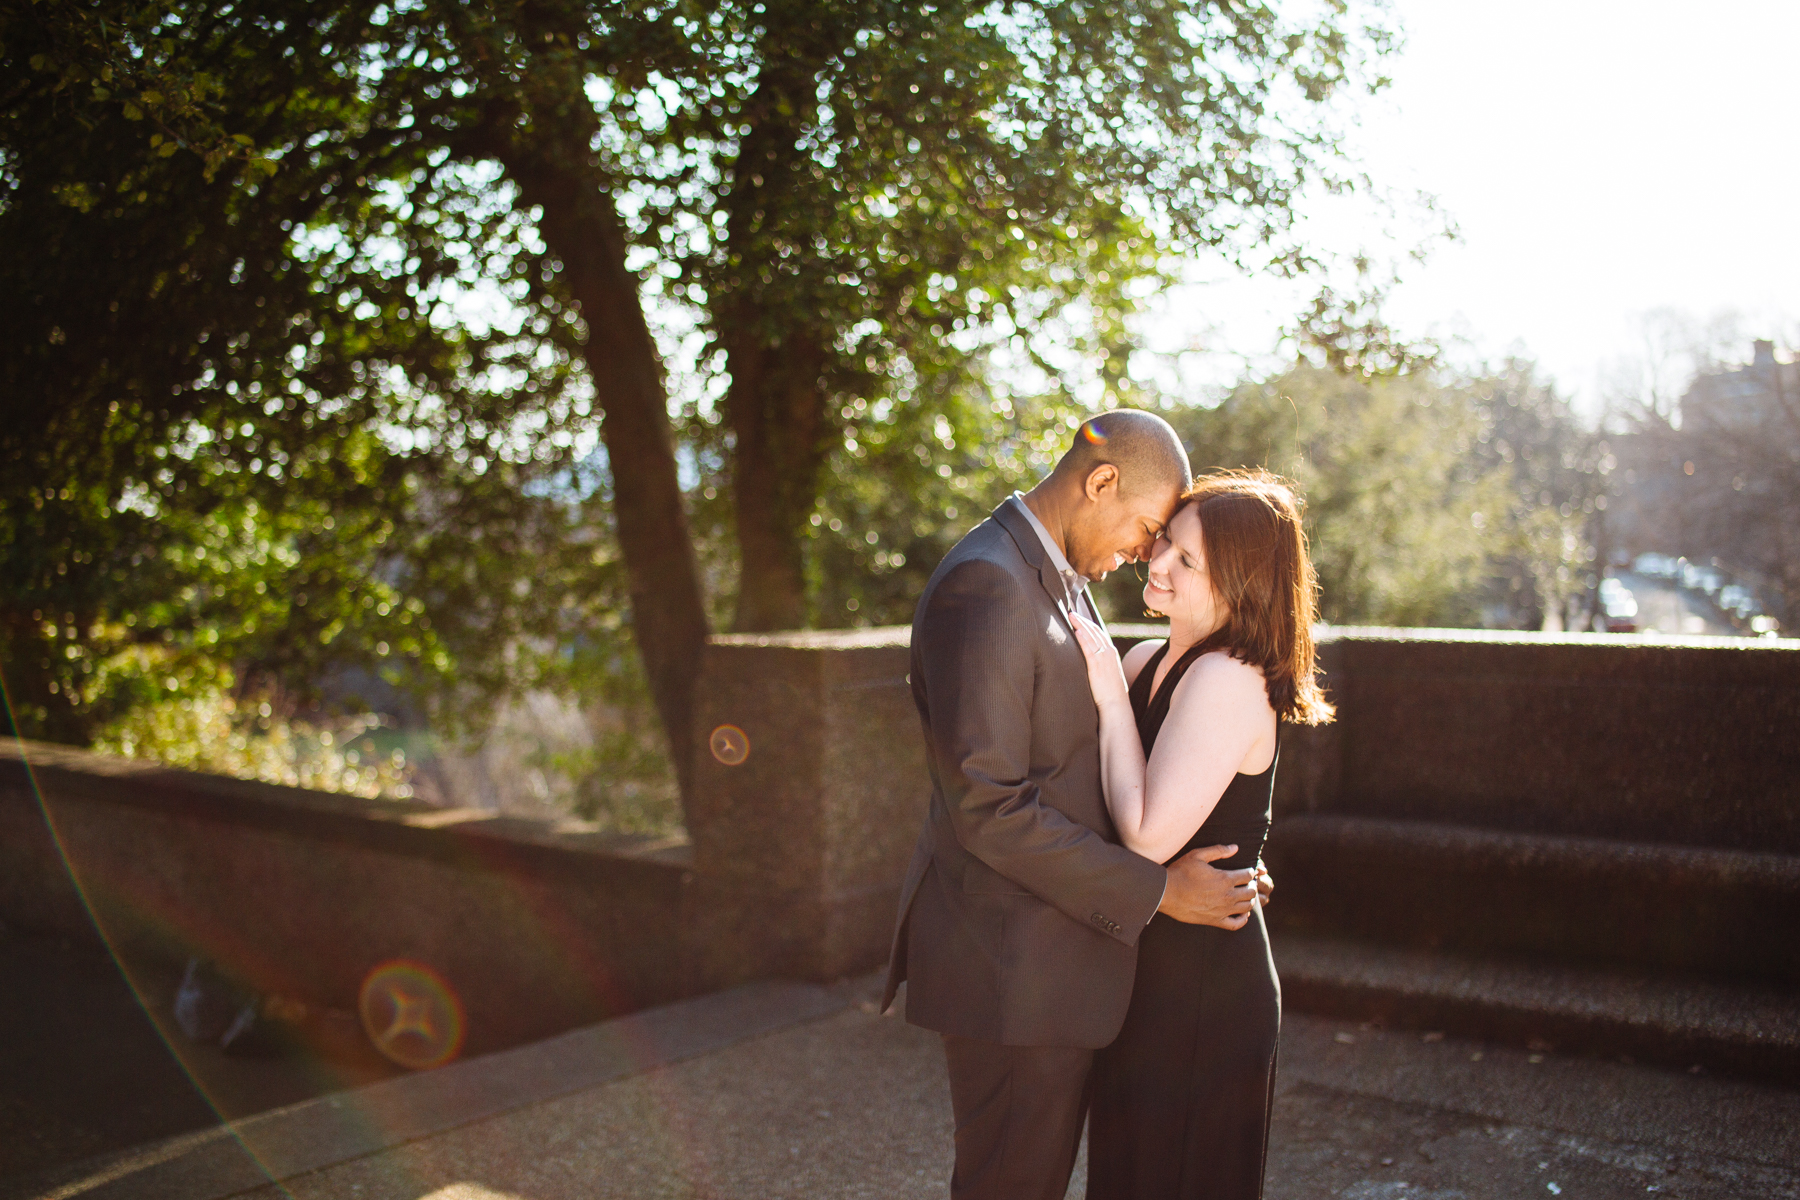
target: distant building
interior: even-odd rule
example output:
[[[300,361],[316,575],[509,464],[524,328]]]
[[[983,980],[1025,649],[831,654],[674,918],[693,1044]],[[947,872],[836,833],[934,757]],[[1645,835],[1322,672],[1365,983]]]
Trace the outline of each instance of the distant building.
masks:
[[[1615,492],[1606,514],[1606,550],[1615,557],[1654,551],[1721,568],[1731,582],[1752,593],[1763,612],[1778,617],[1784,628],[1800,627],[1800,544],[1792,532],[1800,527],[1800,361],[1779,362],[1772,341],[1758,340],[1750,363],[1697,375],[1681,399],[1679,426],[1646,428],[1607,439],[1617,463]]]
[[[1778,363],[1772,340],[1758,340],[1753,343],[1753,357],[1750,365],[1698,375],[1681,400],[1682,429],[1693,432],[1755,432],[1762,436],[1781,436],[1784,429],[1789,436],[1800,439],[1800,362]]]
[[[1706,562],[1722,555],[1730,559],[1763,559],[1739,544],[1746,525],[1759,526],[1767,506],[1757,503],[1773,483],[1766,464],[1755,461],[1760,452],[1800,443],[1800,362],[1778,362],[1773,341],[1756,340],[1750,364],[1723,368],[1696,376],[1681,399],[1679,427],[1617,434],[1607,440],[1618,465],[1614,477],[1618,488],[1607,513],[1609,550],[1622,555],[1656,551]]]

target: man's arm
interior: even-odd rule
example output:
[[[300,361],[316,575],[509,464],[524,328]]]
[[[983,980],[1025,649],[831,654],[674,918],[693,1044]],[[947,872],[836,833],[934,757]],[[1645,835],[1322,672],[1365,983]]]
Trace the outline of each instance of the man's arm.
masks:
[[[1036,783],[1029,777],[1036,640],[1043,634],[1035,625],[1034,610],[1016,578],[993,563],[974,558],[959,564],[937,582],[920,625],[920,664],[925,676],[928,736],[955,834],[965,848],[990,867],[1077,920],[1131,945],[1165,897],[1169,875],[1161,866],[1116,845],[1043,803]],[[1178,900],[1193,889],[1173,888]]]

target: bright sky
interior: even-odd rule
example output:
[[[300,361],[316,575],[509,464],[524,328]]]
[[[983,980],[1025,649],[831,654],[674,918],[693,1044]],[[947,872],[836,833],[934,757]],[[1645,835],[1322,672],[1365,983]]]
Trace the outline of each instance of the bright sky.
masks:
[[[1583,405],[1592,405],[1608,364],[1640,349],[1634,317],[1664,305],[1705,317],[1727,308],[1740,311],[1745,338],[1771,336],[1791,344],[1800,333],[1800,154],[1793,139],[1800,101],[1794,54],[1800,43],[1800,4],[1793,0],[1715,0],[1711,4],[1519,0],[1496,6],[1460,0],[1393,0],[1407,43],[1390,65],[1393,87],[1360,105],[1359,157],[1378,186],[1433,193],[1461,229],[1462,243],[1440,246],[1426,265],[1409,264],[1387,307],[1388,319],[1405,333],[1467,338],[1466,357],[1523,349]],[[1266,282],[1224,280],[1175,292],[1146,328],[1153,347],[1259,353],[1300,305],[1301,293]],[[1321,208],[1316,236],[1339,249],[1382,248],[1377,223],[1365,215],[1349,222]],[[1222,382],[1242,369],[1243,359],[1214,353],[1185,356],[1179,375],[1189,389]]]

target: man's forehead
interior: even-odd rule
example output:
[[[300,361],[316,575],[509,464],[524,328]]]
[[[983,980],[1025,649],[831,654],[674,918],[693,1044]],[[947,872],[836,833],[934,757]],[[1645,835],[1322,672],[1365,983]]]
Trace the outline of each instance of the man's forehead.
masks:
[[[1158,527],[1165,526],[1173,516],[1180,503],[1180,491],[1171,487],[1160,492],[1147,493],[1138,504],[1139,516],[1151,524]]]

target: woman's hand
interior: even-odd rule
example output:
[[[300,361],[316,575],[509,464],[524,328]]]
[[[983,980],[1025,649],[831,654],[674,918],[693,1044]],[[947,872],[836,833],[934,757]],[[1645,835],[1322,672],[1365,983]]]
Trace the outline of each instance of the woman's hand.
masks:
[[[1125,680],[1119,654],[1111,640],[1097,624],[1078,613],[1071,612],[1070,617],[1079,643],[1086,659],[1090,684],[1097,706],[1103,706],[1112,701],[1129,703],[1128,686]]]

